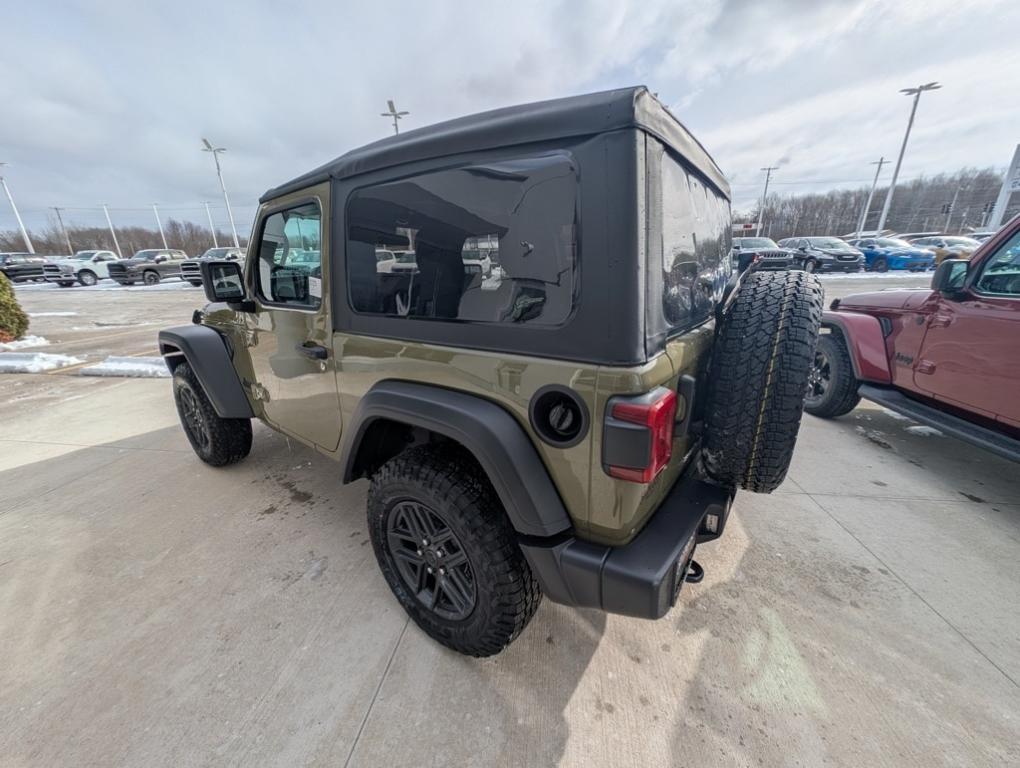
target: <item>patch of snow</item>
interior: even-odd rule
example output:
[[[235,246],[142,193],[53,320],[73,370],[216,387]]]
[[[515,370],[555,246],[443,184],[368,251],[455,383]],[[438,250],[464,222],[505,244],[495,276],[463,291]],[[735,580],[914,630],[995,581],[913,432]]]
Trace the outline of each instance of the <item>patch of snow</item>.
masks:
[[[42,337],[31,335],[26,336],[19,340],[5,343],[0,343],[0,352],[8,352],[27,348],[45,346],[51,344],[48,340]]]
[[[930,426],[920,425],[905,427],[905,431],[911,434],[928,437],[929,436],[936,436],[940,437],[945,435],[939,430]]]
[[[141,378],[170,378],[170,373],[165,363],[161,357],[120,357],[112,356],[107,358],[101,363],[84,367],[79,371],[80,375],[91,376]]]
[[[908,417],[904,415],[886,408],[882,408],[883,412],[890,417],[896,420],[912,422],[913,420]]]
[[[8,352],[0,352],[0,373],[39,373],[82,363],[85,359],[59,354]]]
[[[929,287],[932,273],[928,272],[911,272],[904,270],[881,273],[869,272],[835,273],[814,273],[820,280],[874,280],[878,281],[892,279],[914,280],[924,282],[928,284],[920,287]]]
[[[66,317],[77,316],[79,312],[69,311],[54,311],[52,312],[45,312],[29,313],[29,318],[52,317]]]

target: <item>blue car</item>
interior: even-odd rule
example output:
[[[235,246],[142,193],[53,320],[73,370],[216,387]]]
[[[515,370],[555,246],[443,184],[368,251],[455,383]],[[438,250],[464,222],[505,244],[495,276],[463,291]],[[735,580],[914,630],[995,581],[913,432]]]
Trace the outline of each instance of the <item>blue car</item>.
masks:
[[[866,270],[881,272],[892,270],[924,271],[935,267],[935,252],[911,245],[908,241],[892,238],[866,238],[847,241],[865,255]]]

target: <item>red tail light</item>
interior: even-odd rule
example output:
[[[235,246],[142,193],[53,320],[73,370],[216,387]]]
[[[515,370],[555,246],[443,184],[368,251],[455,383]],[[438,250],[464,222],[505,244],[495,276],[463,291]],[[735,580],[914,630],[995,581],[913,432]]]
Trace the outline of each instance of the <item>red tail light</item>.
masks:
[[[636,398],[614,398],[610,403],[610,417],[606,424],[604,456],[613,458],[606,462],[606,471],[611,477],[634,482],[649,483],[667,466],[671,458],[677,399],[675,391],[660,387],[647,395]],[[633,428],[622,430],[613,426],[612,421],[643,427],[647,432],[647,444],[644,437],[632,434],[629,438],[616,437],[619,442],[626,441],[631,447],[625,453],[608,444],[614,440],[614,432],[630,433]]]

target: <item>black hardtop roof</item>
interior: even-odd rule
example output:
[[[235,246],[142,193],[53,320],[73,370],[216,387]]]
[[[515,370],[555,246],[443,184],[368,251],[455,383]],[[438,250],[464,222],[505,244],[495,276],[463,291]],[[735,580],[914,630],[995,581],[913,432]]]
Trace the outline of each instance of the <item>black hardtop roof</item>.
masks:
[[[637,128],[653,135],[680,155],[726,197],[730,198],[730,188],[721,171],[702,146],[672,114],[643,85],[507,107],[445,121],[380,140],[353,150],[311,171],[268,191],[260,199],[261,203],[334,177],[340,179],[407,163],[461,153],[548,140],[590,135],[629,128]]]

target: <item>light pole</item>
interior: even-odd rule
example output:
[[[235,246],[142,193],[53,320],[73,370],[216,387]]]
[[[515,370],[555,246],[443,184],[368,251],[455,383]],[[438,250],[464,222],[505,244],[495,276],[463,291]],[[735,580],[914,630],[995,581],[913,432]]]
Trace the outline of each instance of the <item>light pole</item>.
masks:
[[[157,206],[157,204],[153,203],[152,206],[155,216],[163,245],[164,249],[167,249],[168,247],[163,228],[161,222]]]
[[[866,223],[866,219],[876,190],[879,177],[883,165],[889,162],[885,160],[883,155],[879,161],[871,162],[872,165],[878,165],[873,183],[860,217],[857,229],[856,236],[860,237]],[[875,235],[880,235],[881,231],[877,231]]]
[[[223,177],[221,167],[218,158],[219,153],[226,151],[224,147],[215,147],[205,138],[201,139],[206,147],[201,151],[208,151],[213,155],[220,184],[228,214],[229,221],[230,221],[233,238],[235,248],[240,248],[234,219]]]
[[[20,215],[8,186],[3,175],[0,173],[0,186],[2,186],[11,206],[18,224],[25,245],[28,252],[34,254],[35,251]],[[0,168],[8,164],[0,161]]]
[[[914,96],[911,112],[901,148],[876,230],[883,230],[891,205],[896,183],[915,116],[921,93],[942,88],[938,82],[931,82],[914,88],[901,89],[900,93]]]
[[[756,237],[760,236],[763,221],[764,209],[766,203],[767,195],[771,172],[778,169],[778,166],[770,166],[759,169],[762,171],[766,172],[766,176],[756,228]]]
[[[107,204],[103,203],[102,206],[114,244],[119,257],[123,259],[123,256],[109,213]]]
[[[394,131],[395,135],[399,133],[398,121],[410,113],[407,111],[397,111],[393,100],[388,100],[387,103],[389,112],[380,113],[382,117],[392,118]]]
[[[208,201],[205,201],[204,203],[210,228],[212,233],[213,245],[214,249],[218,247],[216,231],[211,214],[210,205]]]
[[[57,218],[59,226],[67,247],[69,255],[73,255],[74,254],[68,234],[63,222],[61,212],[61,208],[53,206],[52,209],[53,209]]]

